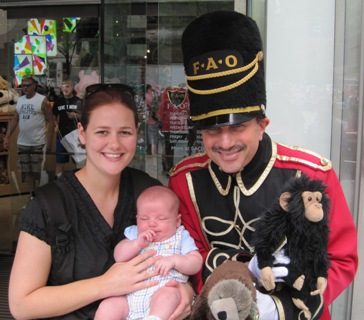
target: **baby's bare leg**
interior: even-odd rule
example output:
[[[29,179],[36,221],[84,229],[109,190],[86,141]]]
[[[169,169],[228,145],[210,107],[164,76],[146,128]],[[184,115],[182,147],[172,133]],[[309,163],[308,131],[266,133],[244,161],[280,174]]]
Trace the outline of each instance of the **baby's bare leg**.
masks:
[[[117,297],[110,297],[103,300],[100,304],[95,314],[95,316],[94,320],[124,320],[127,318],[129,311],[128,303],[127,298],[126,296],[119,296]]]
[[[179,304],[181,298],[180,293],[178,288],[172,287],[161,287],[154,293],[151,299],[150,310],[150,315],[156,316],[163,320],[168,320],[170,316],[175,310]]]

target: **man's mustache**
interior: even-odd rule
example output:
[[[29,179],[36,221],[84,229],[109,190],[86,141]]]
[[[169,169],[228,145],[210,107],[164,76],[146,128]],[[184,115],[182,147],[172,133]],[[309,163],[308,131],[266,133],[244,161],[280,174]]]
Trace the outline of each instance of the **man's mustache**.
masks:
[[[226,149],[218,146],[214,146],[212,147],[212,151],[216,152],[227,153],[239,152],[244,150],[246,149],[245,145],[235,145]]]

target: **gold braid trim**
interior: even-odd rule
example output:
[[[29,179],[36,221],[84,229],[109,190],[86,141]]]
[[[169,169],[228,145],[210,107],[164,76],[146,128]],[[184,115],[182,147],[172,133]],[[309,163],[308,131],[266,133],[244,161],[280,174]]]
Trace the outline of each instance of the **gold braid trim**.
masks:
[[[230,174],[228,177],[228,181],[227,185],[225,189],[223,188],[211,167],[211,161],[208,166],[208,169],[212,178],[214,183],[218,190],[221,195],[226,196],[229,192],[231,185],[232,181]]]
[[[283,320],[287,319],[285,317],[283,306],[281,301],[276,296],[272,295],[269,296],[273,299],[273,300],[277,308],[278,313],[279,317],[279,320]]]
[[[187,184],[189,192],[193,205],[198,216],[199,221],[201,230],[205,239],[205,240],[209,247],[209,249],[211,249],[211,245],[206,234],[204,229],[202,225],[202,221],[200,211],[197,202],[194,187],[191,174],[189,171],[186,175]]]
[[[170,176],[172,176],[176,175],[181,172],[187,169],[194,168],[205,168],[208,164],[210,160],[211,159],[206,159],[208,160],[202,163],[196,162],[190,163],[186,165],[182,166],[178,166],[179,163],[174,166],[170,172]],[[191,156],[187,157],[186,157],[180,162],[184,162],[187,159],[200,157],[204,155],[206,153],[204,153],[200,152],[202,153],[197,153]]]
[[[282,143],[278,143],[288,149],[295,150],[317,157],[320,161],[320,165],[304,159],[279,155],[277,157],[278,160],[285,162],[294,162],[303,164],[312,168],[318,169],[322,171],[328,171],[332,169],[332,162],[328,159],[312,151],[300,147],[294,146],[290,146]]]
[[[241,171],[236,174],[236,180],[239,187],[242,193],[246,196],[250,196],[256,192],[260,187],[263,183],[272,169],[274,165],[277,155],[277,146],[273,141],[272,143],[272,155],[266,167],[261,175],[253,186],[249,189],[246,188],[242,179],[241,175]]]
[[[186,76],[187,81],[188,80],[192,80],[192,81],[219,77],[238,73],[243,72],[249,69],[255,64],[263,59],[263,52],[259,51],[256,55],[255,59],[249,64],[243,67],[236,69],[234,69],[216,73],[203,75],[193,76]]]
[[[195,76],[186,76],[187,82],[186,80],[186,85],[189,90],[190,91],[196,94],[202,95],[206,95],[219,93],[233,89],[241,85],[253,77],[258,70],[260,65],[257,63],[263,59],[263,52],[259,51],[256,55],[255,59],[247,65],[241,68],[219,72],[211,74]],[[200,90],[192,88],[189,84],[188,81],[202,80],[207,79],[215,78],[234,74],[243,72],[253,67],[253,69],[246,76],[232,84],[223,87],[207,90]]]
[[[285,162],[294,162],[306,165],[306,166],[323,171],[327,171],[332,169],[332,165],[330,161],[324,163],[326,163],[326,164],[322,166],[323,165],[318,165],[314,163],[300,158],[278,155],[277,158],[279,160]]]

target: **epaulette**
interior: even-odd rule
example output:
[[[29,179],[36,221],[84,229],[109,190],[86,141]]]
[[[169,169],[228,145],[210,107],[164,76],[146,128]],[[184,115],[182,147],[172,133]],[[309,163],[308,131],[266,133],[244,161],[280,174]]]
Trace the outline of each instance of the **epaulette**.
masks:
[[[319,170],[324,172],[332,169],[332,162],[326,158],[312,151],[299,147],[286,145],[281,143],[277,143],[277,152],[276,161],[284,163],[291,163],[295,165],[299,164],[303,166],[313,168],[311,169]]]
[[[208,165],[210,160],[206,153],[197,153],[195,154],[187,157],[178,162],[172,169],[169,173],[171,177],[176,175],[182,172],[187,172],[203,168],[206,168]]]

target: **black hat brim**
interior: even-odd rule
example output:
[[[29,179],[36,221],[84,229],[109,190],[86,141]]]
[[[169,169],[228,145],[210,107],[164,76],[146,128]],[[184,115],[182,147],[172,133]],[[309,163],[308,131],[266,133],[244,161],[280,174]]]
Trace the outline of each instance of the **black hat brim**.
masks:
[[[226,114],[214,116],[199,120],[193,122],[197,130],[202,130],[218,128],[223,126],[227,126],[236,125],[252,120],[252,119],[257,117],[257,114],[236,113],[232,113],[230,114]]]

